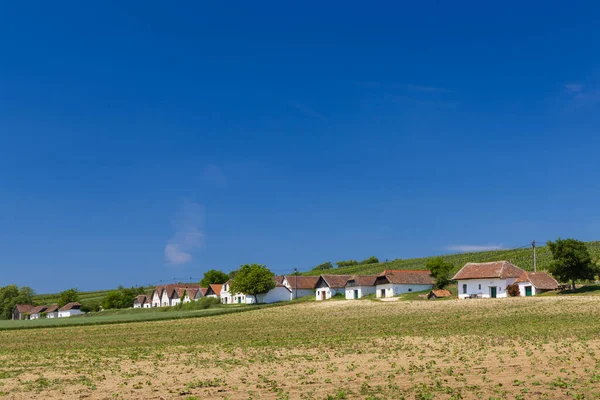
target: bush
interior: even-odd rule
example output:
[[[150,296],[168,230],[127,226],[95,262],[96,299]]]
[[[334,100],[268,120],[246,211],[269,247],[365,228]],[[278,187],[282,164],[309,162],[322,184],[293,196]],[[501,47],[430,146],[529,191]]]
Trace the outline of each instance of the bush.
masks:
[[[378,257],[372,256],[368,258],[359,262],[358,264],[360,265],[375,264],[379,263]]]
[[[518,284],[517,283],[513,283],[513,284],[507,286],[506,288],[507,294],[511,297],[515,297],[520,296],[520,289]]]
[[[345,267],[353,266],[358,265],[358,262],[355,260],[347,260],[345,261],[337,261],[336,263],[338,268]]]
[[[313,268],[313,270],[326,270],[333,269],[333,265],[330,261],[320,264]]]
[[[188,303],[180,303],[177,307],[182,310],[189,310],[187,311],[196,310],[200,310],[214,307],[220,304],[220,299],[211,297],[204,297],[196,301],[192,301]]]

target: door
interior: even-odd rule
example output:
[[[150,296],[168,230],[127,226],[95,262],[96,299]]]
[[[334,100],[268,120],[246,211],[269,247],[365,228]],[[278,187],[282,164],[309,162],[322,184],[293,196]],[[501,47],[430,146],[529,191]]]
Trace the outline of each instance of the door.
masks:
[[[237,303],[240,304],[241,304],[241,297],[238,297],[237,299]]]
[[[532,286],[526,286],[525,289],[525,295],[528,296],[532,296]]]
[[[381,296],[382,298],[386,297],[386,293],[385,289],[381,289]]]
[[[323,289],[323,291],[321,291],[321,300],[326,300],[326,293]]]
[[[354,299],[358,299],[359,298],[359,294],[358,290],[354,290]]]
[[[492,298],[496,298],[497,296],[497,287],[490,287],[490,297]]]

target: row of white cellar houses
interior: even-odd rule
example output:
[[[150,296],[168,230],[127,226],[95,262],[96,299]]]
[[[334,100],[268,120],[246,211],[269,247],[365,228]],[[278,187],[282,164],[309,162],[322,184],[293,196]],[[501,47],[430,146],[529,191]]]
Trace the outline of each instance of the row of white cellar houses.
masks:
[[[207,288],[203,288],[196,284],[172,284],[157,286],[151,296],[141,295],[134,299],[134,308],[145,308],[171,306],[196,300],[205,297],[219,298],[222,304],[241,304],[272,303],[291,300],[314,295],[317,301],[327,300],[335,296],[340,296],[348,300],[359,299],[368,295],[373,295],[377,298],[386,298],[399,296],[406,293],[428,291],[434,288],[434,278],[429,270],[386,270],[378,275],[343,275],[325,274],[318,276],[305,276],[287,275],[274,277],[275,287],[266,293],[255,295],[240,293],[230,293],[230,281],[223,284],[212,284]],[[534,273],[525,271],[506,261],[484,263],[467,263],[452,279],[458,282],[459,299],[507,297],[507,286],[514,284],[519,285],[519,296],[530,296],[544,291],[557,289],[558,285],[557,281],[545,272]],[[430,291],[429,298],[450,296],[450,291]]]

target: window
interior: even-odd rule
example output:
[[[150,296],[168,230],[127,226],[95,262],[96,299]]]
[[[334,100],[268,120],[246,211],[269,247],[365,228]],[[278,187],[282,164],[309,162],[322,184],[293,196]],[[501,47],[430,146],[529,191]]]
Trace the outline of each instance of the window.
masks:
[[[467,284],[463,284],[463,294],[467,294]]]
[[[481,284],[479,284],[478,287],[479,290],[481,290]]]

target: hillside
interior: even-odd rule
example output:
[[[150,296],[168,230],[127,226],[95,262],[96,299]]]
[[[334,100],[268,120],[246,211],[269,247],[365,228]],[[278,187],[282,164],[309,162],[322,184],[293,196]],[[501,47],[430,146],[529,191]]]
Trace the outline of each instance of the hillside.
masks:
[[[507,260],[519,267],[526,270],[533,270],[533,252],[531,248],[525,248],[523,249],[490,251],[480,252],[443,255],[441,257],[453,264],[456,272],[465,264],[469,262],[482,262],[502,260]],[[347,267],[331,269],[327,271],[321,271],[313,270],[303,273],[303,275],[318,275],[323,273],[352,275],[356,274],[373,275],[378,274],[387,269],[424,269],[427,262],[436,257],[427,257],[385,262],[376,264],[358,265]],[[551,252],[547,246],[540,246],[536,248],[538,270],[546,270],[552,259]],[[586,242],[593,259],[600,260],[600,241]]]
[[[105,296],[112,291],[117,290],[116,289],[85,292],[79,292],[79,301],[84,305],[101,304]],[[37,304],[55,304],[59,302],[59,293],[55,293],[51,294],[39,294],[34,297],[34,302]],[[146,293],[150,294],[155,287],[149,287],[145,289]]]

